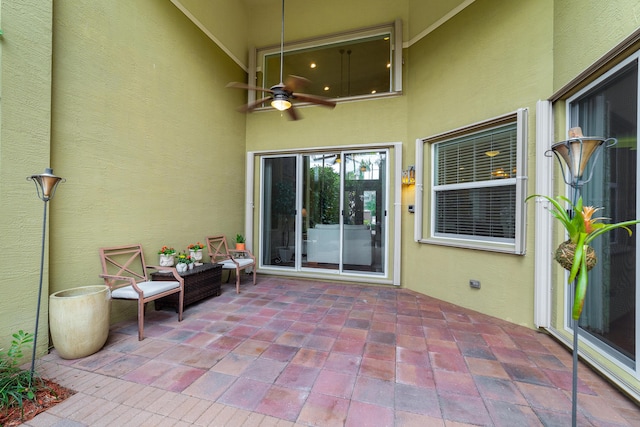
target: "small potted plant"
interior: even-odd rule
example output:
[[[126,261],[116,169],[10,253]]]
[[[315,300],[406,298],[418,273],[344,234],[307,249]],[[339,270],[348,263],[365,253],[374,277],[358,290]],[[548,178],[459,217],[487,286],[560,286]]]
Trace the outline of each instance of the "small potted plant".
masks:
[[[195,261],[196,264],[200,264],[199,262],[201,261],[202,257],[202,251],[204,247],[202,243],[198,242],[196,244],[192,244],[188,245],[188,249],[190,253],[191,258]]]
[[[168,267],[174,265],[174,257],[176,252],[174,248],[166,246],[164,246],[158,251],[159,257],[160,255],[159,264],[161,266]]]
[[[597,221],[608,219],[604,217],[593,218],[594,213],[601,209],[590,206],[583,206],[582,197],[578,198],[576,205],[573,205],[569,199],[563,196],[551,197],[543,195],[531,195],[526,200],[536,197],[542,197],[551,203],[553,207],[548,210],[562,224],[569,235],[569,239],[561,243],[554,254],[554,259],[564,268],[570,272],[568,280],[569,285],[576,280],[574,302],[572,310],[572,319],[578,320],[582,312],[586,294],[588,279],[587,272],[593,268],[597,261],[595,250],[589,245],[593,239],[605,233],[618,228],[623,228],[630,236],[632,232],[628,227],[639,223],[640,220],[632,220],[611,224],[602,223]],[[571,211],[564,208],[563,202],[571,207]]]
[[[183,273],[187,271],[189,267],[187,266],[192,263],[191,257],[185,253],[181,252],[177,255],[177,259],[176,268],[178,272],[179,273]]]
[[[241,234],[237,234],[235,240],[236,244],[235,245],[235,249],[238,250],[245,250],[246,246],[245,245],[245,239],[243,235]]]

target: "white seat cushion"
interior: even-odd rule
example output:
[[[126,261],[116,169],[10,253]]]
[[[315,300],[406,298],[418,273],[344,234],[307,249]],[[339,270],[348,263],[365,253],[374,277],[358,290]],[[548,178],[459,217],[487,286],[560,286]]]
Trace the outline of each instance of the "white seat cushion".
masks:
[[[142,289],[144,297],[145,298],[173,289],[180,287],[180,283],[176,281],[147,281],[138,283],[138,287]],[[112,298],[123,299],[138,299],[138,294],[133,287],[130,285],[113,290],[111,294]]]
[[[253,260],[248,258],[234,258],[234,260],[238,263],[240,268],[241,268],[245,267],[249,265],[253,265]],[[231,260],[225,260],[219,263],[222,264],[224,269],[236,269],[236,264]]]

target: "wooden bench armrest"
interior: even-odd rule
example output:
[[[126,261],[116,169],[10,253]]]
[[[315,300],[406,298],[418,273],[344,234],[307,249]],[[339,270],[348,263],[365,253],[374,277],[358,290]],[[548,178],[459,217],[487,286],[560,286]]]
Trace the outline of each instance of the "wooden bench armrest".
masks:
[[[142,291],[137,285],[137,283],[133,277],[125,276],[121,276],[105,274],[100,274],[99,277],[104,278],[110,288],[112,288],[111,282],[118,281],[129,282],[130,284],[140,296],[144,293]]]

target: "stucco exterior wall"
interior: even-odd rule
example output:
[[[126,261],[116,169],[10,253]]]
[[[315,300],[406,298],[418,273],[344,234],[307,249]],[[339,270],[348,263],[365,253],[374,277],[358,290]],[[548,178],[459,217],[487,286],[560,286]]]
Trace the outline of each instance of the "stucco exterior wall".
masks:
[[[250,17],[244,1],[210,0],[206,1],[196,0],[169,0],[192,19],[198,20],[197,24],[202,26],[204,31],[211,35],[214,40],[246,69],[248,62],[247,40],[250,29]]]
[[[73,287],[100,283],[98,249],[103,246],[142,243],[148,263],[158,264],[157,251],[163,244],[185,251],[188,244],[204,240],[205,236],[218,233],[233,236],[243,228],[244,187],[245,117],[228,106],[243,102],[241,94],[224,88],[227,82],[244,79],[244,72],[168,1],[145,0],[129,1],[55,1],[54,12],[52,155],[55,171],[68,180],[57,193],[51,221],[51,292]],[[112,321],[135,316],[135,303],[113,302]]]
[[[553,1],[507,2],[484,0],[475,2],[452,19],[409,49],[407,86],[408,107],[408,134],[405,164],[415,164],[414,141],[515,111],[519,108],[529,108],[527,159],[529,195],[533,192],[535,165],[535,103],[552,93]],[[403,240],[402,283],[407,288],[519,324],[533,327],[534,286],[533,263],[533,210],[528,206],[527,254],[522,256],[417,243],[413,241],[414,218],[403,205]],[[428,237],[430,188],[424,187],[424,235]],[[402,203],[413,203],[414,188],[410,188]],[[480,290],[469,288],[469,279],[480,280]],[[432,173],[427,154],[425,164],[425,177]]]
[[[563,0],[554,2],[554,43],[553,47],[554,73],[554,90],[558,90],[612,48],[640,27],[640,3],[634,0],[612,0],[605,2],[594,0]]]
[[[0,246],[7,249],[0,264],[0,348],[6,348],[11,340],[11,334],[21,329],[27,332],[34,332],[38,290],[42,232],[43,202],[37,198],[35,186],[25,177],[43,172],[50,164],[51,72],[52,44],[52,2],[45,0],[27,0],[21,1],[3,0],[0,4],[1,27],[4,33],[0,39]],[[38,354],[42,354],[47,346],[47,307],[46,300],[48,293],[47,264],[45,264],[41,318],[39,326]]]

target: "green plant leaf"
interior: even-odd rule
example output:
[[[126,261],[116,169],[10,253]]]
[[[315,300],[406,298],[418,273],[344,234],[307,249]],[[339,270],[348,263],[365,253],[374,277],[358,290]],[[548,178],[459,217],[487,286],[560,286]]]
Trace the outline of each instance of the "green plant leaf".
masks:
[[[527,201],[531,198],[536,197],[541,197],[550,202],[554,206],[548,210],[555,218],[559,220],[567,232],[571,241],[575,243],[577,240],[580,230],[581,225],[584,232],[584,225],[582,217],[574,216],[572,219],[567,210],[560,204],[563,202],[571,206],[574,212],[577,211],[577,206],[573,206],[570,200],[563,196],[559,196],[555,199],[547,196],[534,194],[526,198],[525,201]],[[578,204],[581,208],[582,202],[580,197]]]
[[[586,293],[588,281],[588,275],[586,261],[586,257],[583,257],[580,264],[580,272],[578,276],[575,289],[574,302],[572,310],[572,317],[574,320],[578,320],[580,316],[583,309]]]
[[[585,245],[586,233],[580,233],[577,243],[571,270],[568,281],[570,284],[575,279],[578,272],[580,268],[582,261],[585,256]]]
[[[26,333],[21,330],[16,333],[12,334],[13,339],[9,348],[5,353],[0,350],[0,407],[7,408],[14,406],[22,407],[25,398],[34,400],[37,387],[32,382],[31,371],[20,369],[21,360],[23,356],[23,347],[32,343],[34,339],[34,333]]]
[[[632,220],[630,221],[626,221],[614,224],[602,224],[603,226],[589,234],[585,242],[587,244],[600,235],[617,228],[623,228],[627,231],[629,235],[632,235],[632,231],[628,227],[628,226],[640,223],[640,220]]]

